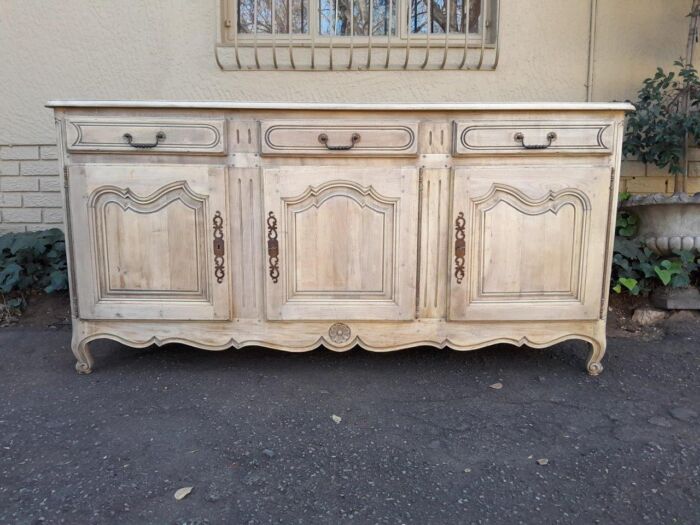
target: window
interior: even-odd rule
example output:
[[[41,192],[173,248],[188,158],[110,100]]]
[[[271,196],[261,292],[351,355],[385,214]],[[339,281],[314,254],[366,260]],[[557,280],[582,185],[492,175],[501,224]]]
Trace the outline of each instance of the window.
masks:
[[[495,69],[498,58],[497,34],[498,0],[222,0],[222,41],[217,48],[217,58],[224,69]]]

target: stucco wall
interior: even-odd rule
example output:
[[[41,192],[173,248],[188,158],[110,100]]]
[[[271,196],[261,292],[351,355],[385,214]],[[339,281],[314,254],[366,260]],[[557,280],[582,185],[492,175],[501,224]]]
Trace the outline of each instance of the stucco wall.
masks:
[[[219,0],[58,0],[0,0],[0,145],[41,145],[55,142],[52,114],[43,105],[48,99],[132,99],[401,102],[484,101],[585,101],[591,0],[501,0],[500,61],[497,71],[321,72],[226,72],[219,69],[214,58]],[[593,101],[632,99],[642,79],[651,74],[658,65],[668,66],[684,53],[690,0],[598,0]],[[643,170],[634,171],[647,187],[663,185],[662,176],[650,185]],[[0,191],[4,195],[8,186],[0,169]]]
[[[1,0],[0,9],[0,143],[45,143],[53,141],[52,118],[42,103],[51,98],[336,101],[585,101],[590,0],[501,0],[501,59],[496,72],[226,72],[219,70],[214,58],[214,45],[217,35],[218,0],[124,0],[116,1],[66,0],[47,2],[43,0]],[[669,64],[684,52],[689,0],[599,0],[594,99],[604,101],[632,97],[640,81],[660,64]]]

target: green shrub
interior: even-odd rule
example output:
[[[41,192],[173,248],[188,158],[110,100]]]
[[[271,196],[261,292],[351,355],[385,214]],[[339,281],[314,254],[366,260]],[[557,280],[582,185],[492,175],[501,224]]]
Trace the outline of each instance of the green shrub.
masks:
[[[21,295],[23,291],[40,289],[47,293],[63,290],[68,288],[65,242],[63,233],[59,228],[35,232],[11,233],[0,236],[0,294],[12,296],[6,302],[7,307],[19,307],[23,301]]]
[[[642,87],[638,92],[638,99],[634,104],[637,110],[628,116],[622,152],[628,156],[669,171],[674,177],[674,192],[684,192],[687,180],[686,165],[689,144],[697,144],[700,137],[700,80],[697,71],[691,63],[677,61],[673,63],[677,70],[667,72],[658,67],[654,76],[645,80]]]

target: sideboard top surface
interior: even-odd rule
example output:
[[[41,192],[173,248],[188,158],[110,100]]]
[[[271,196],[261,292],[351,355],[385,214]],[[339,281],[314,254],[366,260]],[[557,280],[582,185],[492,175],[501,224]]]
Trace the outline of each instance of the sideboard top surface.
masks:
[[[338,111],[350,110],[365,111],[635,111],[634,105],[628,103],[565,103],[561,102],[553,103],[431,103],[424,104],[406,103],[309,103],[287,102],[234,102],[170,101],[80,100],[55,100],[47,102],[46,106],[54,108],[108,108],[219,109],[246,110],[315,110]]]

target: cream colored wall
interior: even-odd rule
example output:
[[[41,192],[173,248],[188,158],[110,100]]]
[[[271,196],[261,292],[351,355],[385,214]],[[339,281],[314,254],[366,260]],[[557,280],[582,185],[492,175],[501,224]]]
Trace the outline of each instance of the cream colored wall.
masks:
[[[673,61],[681,58],[685,53],[688,30],[688,19],[686,15],[690,12],[692,0],[598,0],[598,7],[593,95],[595,101],[610,101],[616,99],[633,99],[643,79],[652,76],[658,66],[666,68],[672,67]]]
[[[497,71],[371,72],[221,72],[214,59],[214,45],[217,34],[218,0],[0,0],[0,144],[45,144],[55,141],[51,112],[42,106],[48,99],[150,99],[391,102],[404,101],[583,101],[586,95],[590,0],[501,0],[501,58]],[[618,100],[633,97],[639,83],[659,65],[670,65],[684,50],[690,0],[598,0],[593,99],[599,101]]]
[[[220,71],[215,60],[214,45],[218,37],[219,0],[0,0],[0,232],[47,228],[60,222],[58,165],[52,145],[55,141],[52,113],[43,106],[48,99],[142,99],[341,102],[444,102],[585,101],[586,95],[591,0],[501,0],[500,62],[497,71],[245,72]],[[597,0],[596,29],[592,99],[597,101],[632,99],[642,80],[660,65],[667,67],[684,52],[691,0]],[[623,170],[622,189],[637,193],[672,191],[672,178],[667,173],[627,161]],[[700,153],[694,152],[699,161],[692,163],[688,191],[700,191]]]

